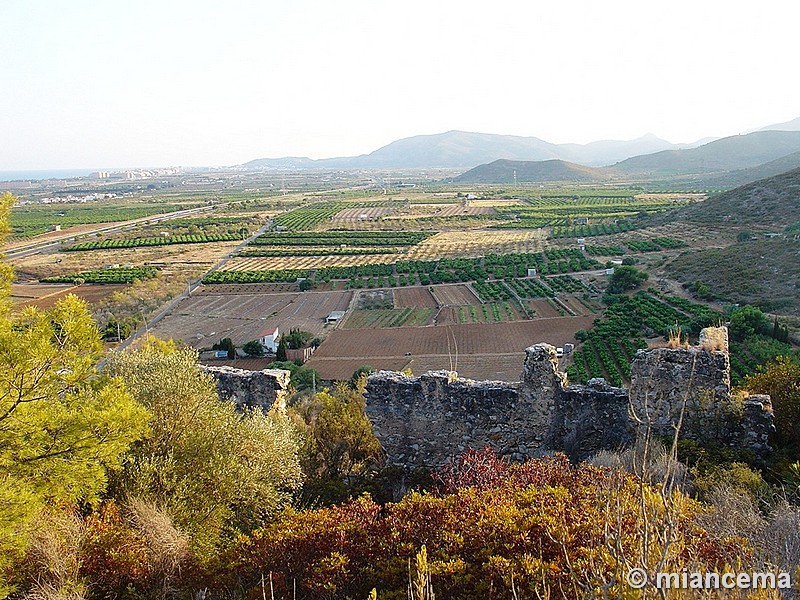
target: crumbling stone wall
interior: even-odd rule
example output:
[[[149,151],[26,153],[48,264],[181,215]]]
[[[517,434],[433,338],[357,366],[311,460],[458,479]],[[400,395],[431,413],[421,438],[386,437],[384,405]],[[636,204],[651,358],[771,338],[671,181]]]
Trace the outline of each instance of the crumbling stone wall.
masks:
[[[679,425],[681,437],[703,441],[712,440],[731,447],[749,449],[761,455],[769,451],[768,438],[773,428],[771,403],[768,396],[734,397],[731,392],[727,328],[713,327],[702,330],[699,346],[679,348],[661,348],[638,351],[631,365],[630,409],[634,427],[649,428],[657,435],[672,437]]]
[[[586,385],[567,386],[566,376],[558,370],[555,348],[545,343],[528,347],[519,383],[459,379],[455,373],[440,370],[416,378],[382,370],[369,376],[366,391],[366,411],[385,450],[388,463],[416,467],[437,467],[467,448],[492,447],[502,455],[521,460],[546,450],[561,450],[576,459],[584,459],[603,449],[620,449],[634,441],[637,427],[650,426],[656,435],[671,436],[680,422],[681,435],[752,450],[760,455],[769,452],[768,437],[773,428],[771,405],[767,396],[755,396],[739,401],[731,397],[726,328],[710,328],[701,335],[702,346],[687,348],[660,348],[638,352],[631,366],[631,390],[609,386],[603,379],[592,380]]]
[[[563,452],[577,460],[582,460],[590,457],[602,449],[615,450],[628,445],[635,439],[635,432],[630,422],[629,413],[628,390],[624,388],[612,387],[603,379],[592,379],[585,385],[577,385],[569,386],[557,397],[544,447]]]
[[[239,369],[227,366],[202,366],[203,370],[215,379],[220,398],[226,400],[233,400],[238,410],[251,409],[259,409],[266,412],[272,409],[285,410],[286,406],[286,398],[290,382],[290,371],[280,369],[266,369],[259,371],[252,371]]]
[[[369,376],[366,390],[367,414],[373,425],[373,430],[386,451],[389,463],[413,466],[433,466],[443,464],[448,458],[469,448],[479,448],[487,444],[519,460],[529,457],[537,445],[532,443],[544,424],[532,417],[531,407],[521,400],[517,384],[495,381],[475,381],[458,378],[456,373],[445,371],[429,372],[417,378],[390,371],[380,371]]]

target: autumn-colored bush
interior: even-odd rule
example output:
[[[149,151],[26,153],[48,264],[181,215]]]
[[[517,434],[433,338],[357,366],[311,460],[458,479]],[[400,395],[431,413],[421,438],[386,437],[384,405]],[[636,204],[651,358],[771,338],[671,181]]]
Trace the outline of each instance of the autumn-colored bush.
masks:
[[[621,471],[572,464],[561,454],[512,466],[487,451],[465,454],[441,472],[442,493],[411,493],[399,502],[382,507],[366,496],[339,506],[301,512],[288,512],[271,524],[242,538],[226,559],[237,584],[255,593],[261,589],[261,576],[271,577],[277,598],[290,598],[294,592],[306,598],[366,597],[374,586],[383,600],[406,598],[410,563],[424,544],[433,587],[440,598],[512,598],[512,588],[521,597],[552,597],[579,598],[606,589],[612,598],[630,592],[623,575],[633,566],[667,570],[692,565],[720,568],[747,554],[739,542],[712,539],[693,521],[701,506],[678,492],[665,493]]]
[[[99,510],[90,514],[86,519],[86,530],[82,552],[81,574],[91,581],[96,592],[102,590],[103,595],[113,596],[122,593],[128,586],[145,579],[149,574],[147,542],[143,535],[135,530],[123,517],[117,504],[109,500]]]

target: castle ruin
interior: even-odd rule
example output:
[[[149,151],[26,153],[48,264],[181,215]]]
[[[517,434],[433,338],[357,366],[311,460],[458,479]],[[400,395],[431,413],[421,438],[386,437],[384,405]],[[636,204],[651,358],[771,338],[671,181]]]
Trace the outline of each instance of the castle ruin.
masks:
[[[408,467],[438,467],[465,450],[488,446],[512,460],[525,460],[547,451],[563,451],[575,460],[586,459],[601,450],[615,450],[634,442],[638,430],[647,429],[656,436],[673,437],[678,427],[680,437],[713,442],[732,448],[747,449],[762,457],[771,451],[767,441],[775,426],[769,396],[736,397],[731,393],[727,330],[723,327],[703,329],[698,346],[639,350],[631,363],[631,388],[612,387],[602,379],[594,379],[583,385],[569,385],[565,374],[559,370],[555,347],[543,343],[528,347],[519,382],[477,381],[459,378],[455,372],[433,371],[416,377],[390,371],[379,371],[368,376],[366,391],[366,413],[386,454],[387,464]],[[225,367],[203,367],[216,381],[221,398],[234,401],[239,409],[284,410],[289,387],[289,371],[279,370],[247,371]]]
[[[672,437],[680,426],[680,436],[750,450],[760,456],[769,452],[768,437],[773,428],[771,404],[768,396],[733,397],[731,391],[726,328],[704,329],[699,346],[639,350],[631,364],[631,388],[614,388],[601,379],[592,379],[585,385],[569,385],[564,374],[559,371],[555,348],[547,344],[536,344],[526,349],[526,355],[519,383],[460,379],[455,372],[437,371],[414,377],[382,370],[369,376],[366,391],[366,412],[386,453],[387,463],[411,467],[436,467],[468,448],[478,449],[487,446],[514,460],[523,460],[549,450],[563,451],[575,459],[584,459],[603,449],[616,450],[633,442],[639,428],[648,428],[657,436]]]

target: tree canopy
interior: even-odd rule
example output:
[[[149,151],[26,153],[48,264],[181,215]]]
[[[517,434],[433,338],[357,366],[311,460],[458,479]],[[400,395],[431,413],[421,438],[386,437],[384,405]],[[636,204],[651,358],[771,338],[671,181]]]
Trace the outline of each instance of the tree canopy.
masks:
[[[115,481],[115,492],[119,497],[143,499],[162,507],[177,524],[191,535],[195,547],[216,545],[225,534],[248,528],[248,523],[259,521],[284,505],[302,481],[295,434],[286,415],[278,413],[264,414],[259,411],[246,414],[238,414],[231,402],[220,402],[214,380],[198,368],[196,351],[151,339],[135,352],[115,353],[109,361],[109,371],[123,380],[133,396],[152,412],[151,435],[133,448],[124,470]]]
[[[45,507],[86,501],[95,502],[105,489],[109,471],[120,469],[123,455],[132,443],[145,435],[149,416],[147,410],[133,400],[120,380],[99,373],[95,367],[103,350],[100,335],[84,301],[71,294],[47,311],[28,308],[15,313],[8,302],[13,271],[5,263],[0,268],[0,382],[0,573],[15,554],[25,550],[24,529]],[[8,214],[14,198],[6,194],[0,203],[0,229],[7,230]],[[5,583],[0,575],[0,596]]]
[[[632,266],[624,265],[615,268],[610,280],[608,288],[608,292],[614,294],[621,294],[628,290],[637,288],[649,278],[648,274]]]

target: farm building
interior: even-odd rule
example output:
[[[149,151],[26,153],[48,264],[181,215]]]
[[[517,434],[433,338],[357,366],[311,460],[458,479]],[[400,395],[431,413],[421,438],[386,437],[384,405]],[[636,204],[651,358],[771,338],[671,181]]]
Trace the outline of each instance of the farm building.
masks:
[[[313,346],[308,346],[296,349],[288,348],[286,350],[286,360],[294,362],[298,361],[304,363],[310,359],[313,353],[316,348]]]
[[[259,333],[259,341],[266,351],[273,353],[277,351],[278,344],[280,337],[278,326],[273,328],[270,328]]]
[[[327,316],[325,320],[326,324],[336,323],[342,319],[345,315],[345,311],[331,311]]]

